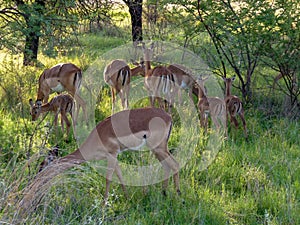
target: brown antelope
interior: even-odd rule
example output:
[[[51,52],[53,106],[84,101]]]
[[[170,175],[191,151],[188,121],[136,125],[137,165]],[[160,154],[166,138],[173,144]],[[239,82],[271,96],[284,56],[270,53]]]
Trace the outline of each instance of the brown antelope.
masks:
[[[227,132],[226,111],[226,105],[224,100],[217,97],[207,97],[204,85],[204,83],[207,78],[205,79],[199,79],[197,80],[198,92],[198,108],[200,112],[200,118],[201,126],[204,127],[205,131],[207,130],[208,122],[208,114],[210,115],[213,122],[217,129],[218,130],[220,130],[220,126],[219,119],[221,123],[224,130],[225,128],[225,136],[227,139]]]
[[[72,120],[74,133],[74,137],[76,138],[75,119],[73,113],[74,106],[74,102],[73,98],[69,95],[59,95],[52,98],[50,102],[46,103],[41,106],[34,104],[32,99],[28,100],[31,107],[30,113],[32,117],[32,121],[36,121],[40,115],[41,113],[50,112],[54,112],[55,114],[54,125],[57,126],[58,114],[61,114],[61,128],[63,133],[64,131],[64,122],[66,123],[67,131],[67,137],[69,134],[69,132],[71,124],[67,116],[67,113],[70,113]]]
[[[165,172],[163,184],[163,195],[167,189],[170,172],[173,171],[174,183],[178,194],[180,194],[179,179],[179,164],[171,154],[168,149],[168,142],[171,131],[172,123],[171,116],[163,110],[158,108],[138,108],[140,109],[124,110],[112,115],[99,123],[91,132],[83,144],[74,152],[66,156],[55,161],[38,175],[31,185],[28,188],[21,204],[24,209],[31,206],[37,192],[43,185],[54,177],[69,168],[87,161],[98,160],[107,160],[106,183],[104,198],[105,202],[107,200],[110,186],[114,172],[115,172],[126,195],[126,190],[119,165],[117,158],[119,153],[128,149],[138,150],[145,144],[160,162]]]
[[[155,99],[157,99],[160,105],[161,108],[163,104],[161,96],[165,96],[167,104],[168,112],[170,113],[171,112],[171,108],[174,101],[175,84],[174,76],[170,70],[167,67],[159,65],[151,69],[151,62],[150,60],[153,53],[154,44],[151,44],[150,48],[146,48],[144,42],[142,46],[144,56],[145,68],[145,86],[149,93],[149,96],[151,107],[155,107],[154,106]]]
[[[139,62],[132,62],[133,65],[135,65],[135,67],[130,69],[131,71],[131,76],[137,76],[139,75],[145,77],[145,71],[144,67],[145,69],[144,61],[140,61],[142,62],[137,63]]]
[[[114,60],[108,64],[105,68],[103,73],[105,82],[111,87],[112,103],[112,110],[114,113],[114,108],[117,94],[120,94],[121,101],[123,109],[128,109],[128,100],[130,87],[131,71],[127,63],[123,60],[122,60],[116,59],[118,60]]]
[[[290,75],[288,70],[286,75],[282,72],[281,72],[274,78],[273,83],[273,89],[275,89],[275,86],[276,84],[279,85],[278,82],[281,79],[285,77],[288,81],[289,85],[293,91],[294,92],[296,93],[297,91],[297,77],[296,73],[291,73]]]
[[[179,103],[181,103],[181,91],[178,89],[186,89],[188,90],[188,94],[190,98],[192,97],[192,93],[195,92],[196,89],[194,88],[196,83],[196,81],[192,75],[192,71],[182,65],[176,64],[172,64],[168,66],[167,67],[175,77],[175,81],[179,97]],[[198,97],[198,91],[196,96]]]
[[[75,118],[77,118],[79,111],[79,107],[81,106],[83,110],[85,118],[87,122],[87,118],[86,103],[80,96],[78,92],[81,84],[82,78],[82,73],[80,68],[75,65],[71,63],[61,63],[49,69],[44,70],[39,78],[38,95],[37,93],[36,105],[41,107],[42,102],[47,103],[51,92],[55,92],[60,93],[66,91],[73,96],[73,97],[78,104],[78,106]]]
[[[128,101],[130,86],[131,76],[143,75],[144,73],[144,68],[143,64],[138,64],[134,63],[135,67],[131,69],[128,65],[124,60],[117,59],[112,61],[105,67],[104,72],[104,78],[105,82],[109,85],[111,89],[112,101],[112,111],[114,112],[116,97],[116,95],[120,94],[121,101],[123,109],[128,109],[129,106]]]
[[[248,138],[248,134],[247,130],[246,123],[244,115],[244,110],[242,105],[242,101],[236,96],[231,94],[231,91],[232,83],[235,79],[235,76],[231,77],[233,78],[226,78],[224,77],[223,79],[225,83],[226,89],[226,93],[225,100],[227,112],[227,117],[228,119],[228,114],[230,115],[230,119],[233,124],[234,122],[235,127],[238,128],[238,122],[236,118],[236,117],[238,114],[241,119],[243,124],[244,132],[246,139]]]

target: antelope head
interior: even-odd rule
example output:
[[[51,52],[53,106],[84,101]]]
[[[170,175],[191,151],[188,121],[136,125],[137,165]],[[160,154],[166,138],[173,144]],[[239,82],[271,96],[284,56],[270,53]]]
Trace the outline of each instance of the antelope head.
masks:
[[[30,98],[29,103],[31,107],[30,112],[31,117],[32,115],[32,121],[36,121],[39,116],[41,112],[41,104],[38,104],[37,101],[34,105],[32,98],[31,100]]]

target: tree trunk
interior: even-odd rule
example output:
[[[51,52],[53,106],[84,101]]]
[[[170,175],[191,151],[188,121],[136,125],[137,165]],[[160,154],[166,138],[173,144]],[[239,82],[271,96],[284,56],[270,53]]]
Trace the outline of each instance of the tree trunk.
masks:
[[[24,66],[33,65],[37,62],[38,49],[39,43],[39,34],[38,36],[36,32],[29,32],[29,33],[27,36],[26,34],[25,47],[23,54],[24,58],[23,59],[23,64]]]
[[[132,38],[133,42],[140,41],[144,40],[143,39],[142,28],[142,0],[124,0],[124,1],[126,4],[128,6],[131,17],[132,31]]]
[[[23,61],[23,65],[26,66],[35,64],[37,61],[37,57],[39,44],[39,40],[41,29],[41,23],[45,8],[45,1],[41,0],[37,0],[32,4],[27,4],[22,0],[17,0],[16,2],[18,9],[22,12],[22,16],[23,16],[26,22],[26,27],[23,32],[25,36],[25,45],[23,53],[24,58]]]

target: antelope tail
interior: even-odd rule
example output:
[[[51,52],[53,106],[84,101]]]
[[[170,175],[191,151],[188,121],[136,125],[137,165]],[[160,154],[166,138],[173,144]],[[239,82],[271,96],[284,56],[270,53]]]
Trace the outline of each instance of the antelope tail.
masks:
[[[235,106],[233,108],[234,110],[233,115],[235,115],[241,113],[242,107],[242,103],[240,102],[235,102],[233,106]]]
[[[76,90],[80,90],[79,89],[81,85],[82,79],[82,72],[81,70],[75,73],[75,74],[73,83],[76,89]]]
[[[122,86],[124,86],[127,80],[128,78],[129,80],[129,71],[125,68],[124,68],[120,70],[118,74],[117,80],[119,80],[121,77],[122,81]]]

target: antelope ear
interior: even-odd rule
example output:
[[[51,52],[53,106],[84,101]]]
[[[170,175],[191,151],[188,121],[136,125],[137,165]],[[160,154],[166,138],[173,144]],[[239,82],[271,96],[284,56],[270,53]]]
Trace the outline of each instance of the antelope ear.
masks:
[[[32,108],[34,106],[33,101],[32,99],[29,99],[29,103]]]

